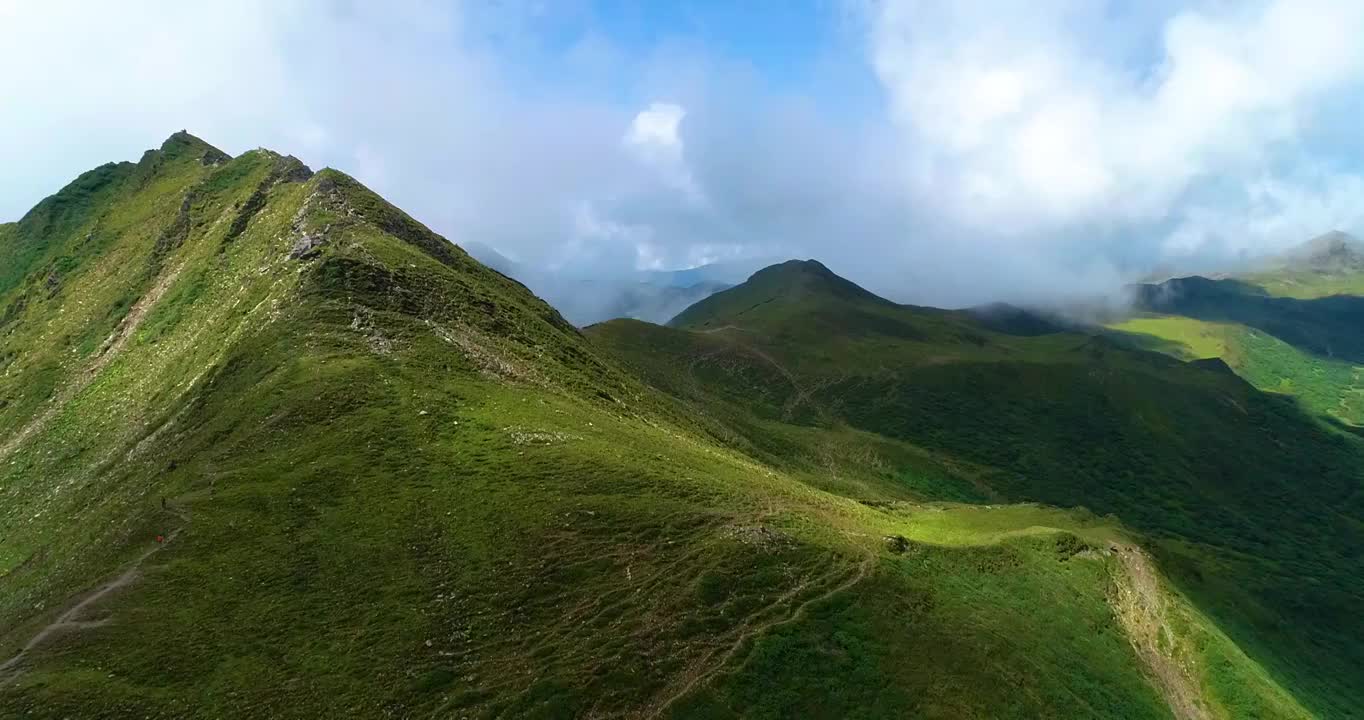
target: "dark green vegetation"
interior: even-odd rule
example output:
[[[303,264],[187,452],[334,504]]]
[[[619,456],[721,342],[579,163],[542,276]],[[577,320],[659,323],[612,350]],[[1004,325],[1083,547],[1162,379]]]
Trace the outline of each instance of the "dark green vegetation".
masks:
[[[89,173],[0,232],[0,717],[684,717],[1191,718],[1353,716],[1360,699],[1360,441],[1303,415],[1291,401],[1259,393],[1232,374],[1022,322],[889,304],[811,262],[779,265],[686,311],[672,328],[619,320],[579,332],[520,285],[486,268],[346,176],[260,150],[232,158],[183,133],[142,158]]]
[[[1154,312],[1179,315],[1206,321],[1236,323],[1267,333],[1305,352],[1327,358],[1364,363],[1364,336],[1358,330],[1364,322],[1364,297],[1338,295],[1309,299],[1271,296],[1261,288],[1244,281],[1231,279],[1212,280],[1196,276],[1173,280],[1154,286],[1138,286],[1138,307]]]
[[[1232,322],[1212,322],[1182,316],[1147,313],[1109,325],[1120,341],[1140,347],[1165,353],[1184,360],[1219,358],[1254,386],[1263,390],[1295,396],[1308,412],[1332,417],[1354,425],[1364,425],[1364,369],[1354,363],[1314,355],[1265,332]]]
[[[748,283],[690,307],[669,329],[615,321],[592,329],[656,386],[698,407],[697,413],[756,427],[742,432],[774,466],[802,455],[798,436],[785,448],[775,427],[790,425],[869,434],[921,448],[932,456],[970,463],[957,474],[985,497],[1083,507],[1115,515],[1147,535],[1165,570],[1260,662],[1320,713],[1343,717],[1359,708],[1364,639],[1352,618],[1360,609],[1364,457],[1357,439],[1315,421],[1290,399],[1263,394],[1223,368],[1200,366],[1128,349],[1101,336],[1061,333],[1003,334],[986,329],[970,314],[896,306],[862,291],[814,262],[793,262],[763,270]]]

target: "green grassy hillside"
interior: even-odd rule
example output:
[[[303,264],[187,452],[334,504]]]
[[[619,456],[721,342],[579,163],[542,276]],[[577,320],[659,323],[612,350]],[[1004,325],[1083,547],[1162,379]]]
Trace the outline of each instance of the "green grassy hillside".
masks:
[[[1302,299],[1310,299],[1341,295],[1364,296],[1364,243],[1343,232],[1331,231],[1292,249],[1266,269],[1244,274],[1243,278],[1252,284],[1264,288],[1270,295]]]
[[[1261,390],[1295,396],[1309,412],[1333,417],[1353,425],[1364,425],[1364,368],[1354,363],[1319,356],[1300,349],[1268,333],[1238,323],[1205,321],[1178,315],[1143,314],[1108,325],[1122,339],[1139,347],[1169,354],[1182,359],[1221,358],[1239,375]]]
[[[1138,286],[1136,302],[1138,309],[1165,314],[1179,315],[1207,321],[1235,323],[1267,333],[1305,352],[1327,358],[1350,362],[1364,362],[1364,339],[1357,331],[1364,318],[1364,297],[1337,295],[1307,299],[1271,295],[1261,287],[1236,279],[1212,280],[1198,276],[1167,281],[1159,285]]]
[[[233,158],[180,133],[136,163],[105,165],[0,232],[0,716],[47,718],[319,717],[666,717],[1195,718],[1348,716],[1350,647],[1319,634],[1336,616],[1286,617],[1271,590],[1315,567],[1300,613],[1357,610],[1340,570],[1357,558],[1357,476],[1331,474],[1358,451],[1227,376],[1066,336],[1010,337],[978,328],[967,314],[903,310],[822,272],[801,297],[828,306],[818,325],[775,300],[741,318],[715,316],[714,333],[617,322],[581,334],[521,286],[490,270],[344,175],[261,150]],[[999,386],[1034,366],[1069,402],[1038,408],[1035,385],[997,389],[999,404],[917,417],[858,396],[872,379],[899,378],[914,365],[937,388],[982,381],[935,375],[928,368],[999,369]],[[1216,403],[1173,413],[1151,396],[1133,410],[1153,429],[1084,462],[1093,477],[1068,470],[1075,455],[1066,407],[1107,406],[1148,391],[1100,375],[1110,355],[1173,390],[1195,389]],[[1140,458],[1152,494],[1100,487],[1108,472],[1137,471],[1117,454],[1177,435],[1167,423],[1190,421],[1233,434],[1199,465],[1189,453],[1203,434]],[[1279,467],[1295,459],[1304,503],[1255,535],[1244,528],[1267,519],[1250,504],[1281,501]],[[1302,623],[1304,644],[1341,655],[1336,666],[1260,632],[1275,617]],[[1223,457],[1254,428],[1300,446],[1314,467],[1268,443],[1239,461]],[[1152,521],[1208,501],[1227,502],[1227,512],[1183,513],[1184,523],[1225,522],[1235,536]],[[995,432],[1033,438],[1036,454],[980,439]],[[1118,515],[999,501],[1033,497]],[[1265,463],[1267,476],[1239,483],[1221,475]],[[1158,512],[1126,514],[1133,496],[1165,503]],[[1224,588],[1266,568],[1274,571],[1244,589]],[[1321,674],[1317,686],[1300,683],[1301,667]]]
[[[797,432],[786,449],[771,442],[773,424],[842,433],[863,433],[920,449],[929,458],[949,458],[953,490],[993,499],[1032,500],[1110,513],[1150,536],[1160,564],[1223,628],[1305,702],[1326,716],[1349,716],[1361,706],[1361,638],[1349,618],[1363,606],[1359,578],[1364,503],[1361,447],[1356,439],[1319,423],[1288,400],[1260,393],[1230,372],[1130,350],[1101,336],[1064,333],[1022,336],[995,333],[964,314],[898,306],[845,291],[810,293],[826,271],[820,266],[790,263],[765,270],[749,283],[699,303],[675,320],[676,330],[614,321],[589,330],[654,385],[735,429],[736,447],[756,446],[771,463],[798,466],[803,455]],[[808,273],[789,290],[769,280],[773,273]],[[905,471],[904,492],[927,491],[914,485],[921,472]]]
[[[1295,396],[1309,412],[1357,426],[1364,424],[1364,388],[1358,379],[1364,364],[1364,343],[1359,332],[1364,313],[1364,245],[1344,233],[1328,233],[1286,253],[1269,268],[1227,279],[1181,278],[1135,288],[1136,315],[1109,325],[1115,338],[1125,343],[1169,354],[1184,359],[1219,357],[1233,370],[1260,389]]]

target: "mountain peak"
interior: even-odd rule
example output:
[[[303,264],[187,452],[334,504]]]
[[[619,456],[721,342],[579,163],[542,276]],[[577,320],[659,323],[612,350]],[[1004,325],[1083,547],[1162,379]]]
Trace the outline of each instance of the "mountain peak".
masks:
[[[1364,244],[1350,234],[1338,230],[1334,230],[1315,237],[1285,254],[1285,259],[1289,264],[1318,272],[1336,272],[1364,270]]]
[[[787,261],[769,266],[758,271],[741,284],[700,301],[673,319],[669,324],[676,326],[723,324],[756,308],[783,305],[811,308],[832,303],[844,303],[894,306],[891,302],[872,293],[835,273],[816,259]]]
[[[750,279],[761,277],[797,277],[804,275],[826,278],[840,278],[819,261],[812,259],[801,260],[793,259],[765,267],[753,274]]]
[[[745,284],[755,284],[770,289],[804,295],[830,295],[845,299],[874,302],[880,304],[893,304],[835,273],[819,261],[812,259],[802,260],[791,260],[766,267],[753,274]]]
[[[231,159],[230,155],[224,152],[185,130],[181,130],[170,135],[162,144],[159,149],[161,156],[167,159],[174,159],[182,157],[193,157],[199,159],[204,165],[214,165]]]
[[[1309,246],[1316,245],[1325,245],[1338,246],[1350,244],[1358,245],[1359,241],[1348,233],[1337,229],[1324,233],[1309,241],[1305,244]]]

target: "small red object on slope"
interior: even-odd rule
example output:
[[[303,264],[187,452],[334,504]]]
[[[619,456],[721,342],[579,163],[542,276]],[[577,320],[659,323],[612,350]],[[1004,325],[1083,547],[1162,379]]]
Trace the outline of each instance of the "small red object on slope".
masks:
[[[164,536],[162,535],[157,535],[155,540],[159,543],[164,543]]]

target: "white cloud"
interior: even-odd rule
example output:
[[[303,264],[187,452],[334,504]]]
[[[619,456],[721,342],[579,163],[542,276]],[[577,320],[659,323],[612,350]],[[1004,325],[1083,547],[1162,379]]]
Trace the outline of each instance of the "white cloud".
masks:
[[[640,150],[644,157],[651,160],[658,158],[669,161],[681,161],[682,141],[679,135],[679,127],[687,112],[679,104],[656,102],[636,115],[625,138],[626,143]]]
[[[1184,210],[1181,221],[1164,241],[1163,250],[1172,257],[1188,256],[1211,250],[1234,256],[1258,254],[1265,251],[1281,251],[1332,228],[1364,228],[1364,179],[1355,174],[1342,174],[1312,168],[1291,179],[1268,176],[1244,182],[1244,196],[1235,204],[1238,212],[1232,213],[1217,204],[1194,203]]]
[[[701,203],[701,194],[686,163],[683,140],[680,133],[680,127],[686,115],[686,109],[677,103],[654,102],[636,115],[622,141],[638,160],[654,170],[665,184],[680,192],[691,202]]]
[[[1258,184],[1276,161],[1304,152],[1303,137],[1319,104],[1332,93],[1357,89],[1364,78],[1364,45],[1356,41],[1364,25],[1364,4],[1309,0],[1277,0],[1250,5],[1210,4],[1148,19],[1162,28],[1145,69],[1104,47],[1112,36],[1130,32],[1130,26],[1108,27],[1099,3],[1007,1],[966,3],[891,0],[875,7],[870,39],[873,64],[887,92],[894,121],[907,135],[917,191],[939,203],[958,223],[984,233],[1006,231],[1026,243],[1097,224],[1127,223],[1138,230],[1180,220],[1180,238],[1165,247],[1185,247],[1201,234],[1191,227],[1210,211],[1193,212],[1182,205],[1184,194],[1203,180]],[[1286,219],[1261,223],[1287,231],[1302,224]],[[1265,207],[1242,205],[1224,208],[1233,214]],[[1304,204],[1286,203],[1281,211],[1293,212]]]
[[[602,276],[639,270],[663,269],[665,258],[661,257],[654,241],[654,230],[646,225],[634,225],[603,218],[592,203],[583,203],[574,213],[572,238],[565,248],[559,265],[581,264],[586,257]]]

